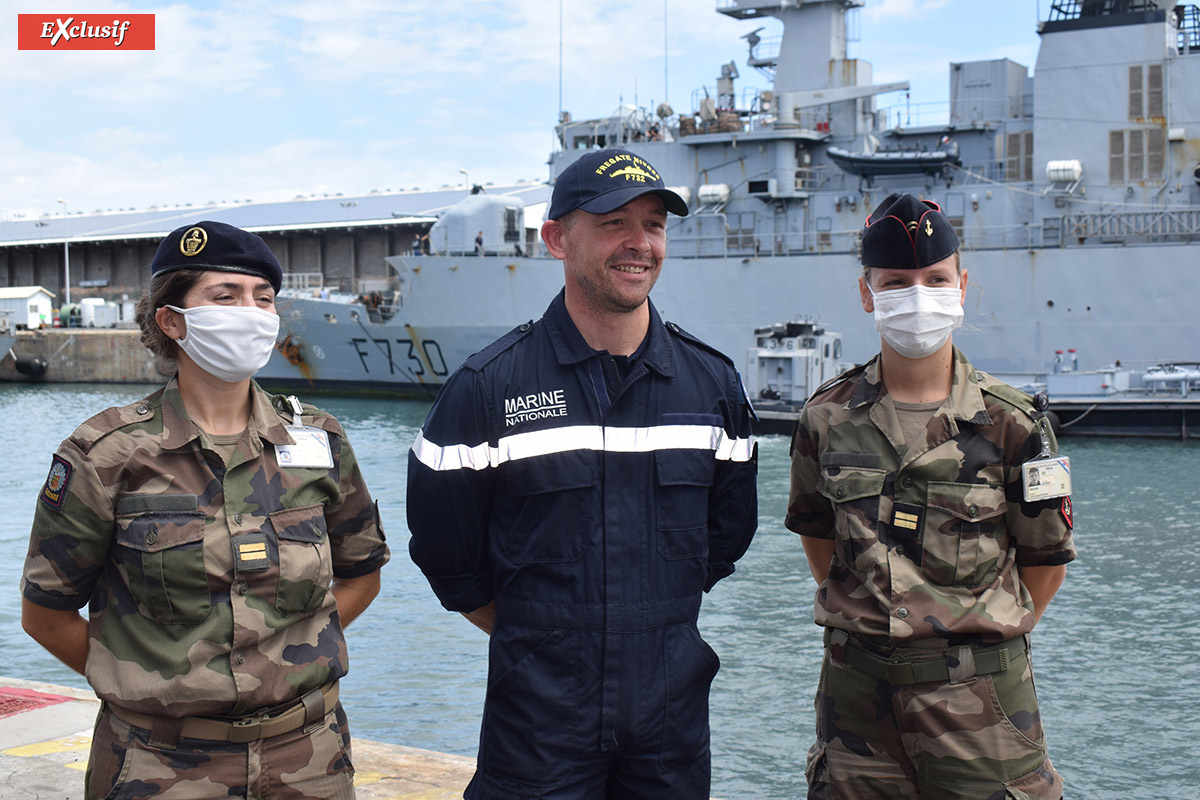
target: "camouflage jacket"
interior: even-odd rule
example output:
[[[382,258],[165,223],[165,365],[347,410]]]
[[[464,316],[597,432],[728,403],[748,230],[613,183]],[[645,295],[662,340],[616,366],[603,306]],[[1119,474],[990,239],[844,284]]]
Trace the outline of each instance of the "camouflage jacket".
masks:
[[[330,586],[332,579],[365,575],[380,569],[390,556],[377,514],[342,428],[332,416],[305,405],[301,422],[327,431],[334,468],[282,468],[273,445],[291,443],[286,427],[294,419],[287,401],[253,386],[250,423],[226,467],[213,448],[210,437],[189,419],[174,379],[166,387],[129,406],[108,409],[88,420],[60,445],[38,500],[22,583],[25,598],[51,609],[75,609],[89,603],[90,644],[85,674],[101,699],[128,710],[160,716],[241,714],[285,702],[347,673],[347,650]]]
[[[1020,465],[1040,453],[1041,442],[1029,396],[973,368],[956,347],[951,395],[927,423],[926,438],[907,449],[893,402],[881,380],[878,357],[817,391],[801,415],[792,442],[791,488],[785,525],[801,535],[834,540],[835,550],[828,579],[818,588],[815,621],[820,625],[886,638],[891,645],[943,639],[950,644],[999,642],[1031,631],[1035,621],[1030,595],[1020,580],[1019,567],[1061,565],[1074,559],[1070,498],[1025,503]]]

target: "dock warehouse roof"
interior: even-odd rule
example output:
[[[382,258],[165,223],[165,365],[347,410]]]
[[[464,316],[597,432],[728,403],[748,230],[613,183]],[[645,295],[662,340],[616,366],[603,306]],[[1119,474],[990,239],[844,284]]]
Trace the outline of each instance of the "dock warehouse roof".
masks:
[[[308,230],[355,229],[431,224],[441,212],[467,196],[466,189],[447,189],[298,199],[271,203],[238,202],[141,210],[61,215],[51,215],[0,222],[0,248],[83,242],[123,241],[138,239],[157,240],[187,222],[206,219],[223,222],[254,232],[282,232]],[[491,195],[519,197],[528,207],[546,203],[552,188],[545,184],[524,183],[482,188]]]

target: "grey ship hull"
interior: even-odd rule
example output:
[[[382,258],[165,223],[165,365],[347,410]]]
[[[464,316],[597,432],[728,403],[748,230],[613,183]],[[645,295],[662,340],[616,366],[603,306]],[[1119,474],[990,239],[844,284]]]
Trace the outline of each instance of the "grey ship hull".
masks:
[[[1118,359],[1126,368],[1196,358],[1200,345],[1195,327],[1196,298],[1200,297],[1200,244],[966,252],[962,262],[969,275],[966,322],[954,339],[981,369],[1014,378],[1048,373],[1056,350],[1076,349],[1082,364],[1095,367]],[[303,343],[303,369],[276,352],[259,380],[272,385],[324,389],[364,389],[410,393],[434,389],[471,354],[523,321],[539,317],[562,284],[562,265],[546,258],[397,257],[410,273],[403,307],[387,322],[371,322],[362,306],[313,300],[294,300],[286,327]],[[845,361],[862,362],[878,350],[878,335],[858,300],[856,284],[859,268],[852,254],[820,256],[669,259],[651,296],[663,315],[731,356],[742,370],[757,326],[806,315],[843,334]]]
[[[618,145],[642,154],[688,200],[691,214],[670,220],[667,262],[651,296],[662,314],[723,351],[744,369],[756,327],[805,317],[843,335],[845,362],[861,362],[878,350],[878,336],[858,300],[858,237],[867,213],[891,192],[908,192],[939,202],[959,233],[968,282],[965,326],[954,338],[977,366],[1021,385],[1052,371],[1056,351],[1076,350],[1077,369],[1090,370],[1118,361],[1127,369],[1200,358],[1196,318],[1200,272],[1200,7],[1166,0],[1052,2],[1034,75],[1007,58],[950,65],[950,113],[945,123],[886,127],[893,114],[875,103],[908,84],[873,84],[870,64],[847,56],[845,22],[862,0],[720,0],[717,11],[753,26],[769,15],[783,23],[782,39],[774,56],[756,34],[747,35],[751,65],[773,73],[773,91],[738,97],[730,64],[695,114],[626,109],[608,118],[562,121],[550,163],[553,176],[590,148]],[[537,252],[535,241],[516,246],[522,226],[488,228],[484,196],[439,218],[429,234],[438,256],[391,256],[398,306],[375,322],[344,304],[297,301],[294,365],[277,354],[262,375],[265,380],[302,386],[432,391],[468,356],[521,322],[539,317],[564,280],[559,261],[521,256]],[[474,257],[472,236],[485,227],[491,241],[512,242],[504,254]],[[930,166],[934,153],[944,153],[940,170]],[[830,155],[852,156],[853,170]]]

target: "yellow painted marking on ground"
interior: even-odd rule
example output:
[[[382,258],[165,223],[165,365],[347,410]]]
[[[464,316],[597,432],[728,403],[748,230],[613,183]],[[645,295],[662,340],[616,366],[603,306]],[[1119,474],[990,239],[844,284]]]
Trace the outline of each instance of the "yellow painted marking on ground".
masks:
[[[91,744],[91,736],[76,736],[15,747],[4,751],[3,754],[22,757],[46,755],[77,750],[89,749]]]
[[[437,789],[431,789],[397,796],[394,800],[456,800],[462,796],[461,791],[442,788]]]
[[[87,770],[88,764],[87,759],[82,761],[77,761],[69,763],[65,765],[67,768],[83,772]]]
[[[388,777],[387,774],[376,771],[367,772],[361,771],[356,771],[353,783],[356,787],[368,785],[376,783]]]

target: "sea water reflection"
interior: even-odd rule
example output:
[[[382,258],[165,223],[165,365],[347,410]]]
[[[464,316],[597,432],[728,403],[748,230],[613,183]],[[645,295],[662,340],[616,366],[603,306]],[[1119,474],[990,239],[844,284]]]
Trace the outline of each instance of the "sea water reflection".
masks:
[[[1200,793],[1200,454],[1195,442],[1066,440],[1075,473],[1078,561],[1069,567],[1066,582],[1033,637],[1039,688],[1053,758],[1066,780],[1068,798],[1192,799]],[[760,533],[736,572],[705,599],[700,626],[724,662],[712,690],[714,795],[726,798],[794,798],[804,796],[804,760],[814,727],[811,703],[820,665],[820,631],[812,623],[812,583],[798,539],[781,526],[787,491],[787,441],[781,436],[760,441]],[[343,693],[356,736],[473,756],[486,675],[486,640],[464,620],[441,609],[407,555],[404,492],[407,450],[429,406],[423,402],[327,397],[316,400],[343,421],[380,507],[393,551],[379,599],[349,631],[352,669]],[[0,584],[9,588],[0,595],[0,674],[85,687],[84,681],[39,649],[20,629],[17,587],[36,495],[55,447],[80,422],[107,405],[129,402],[151,387],[0,385],[0,444],[5,462],[0,488],[8,513],[0,516]]]

